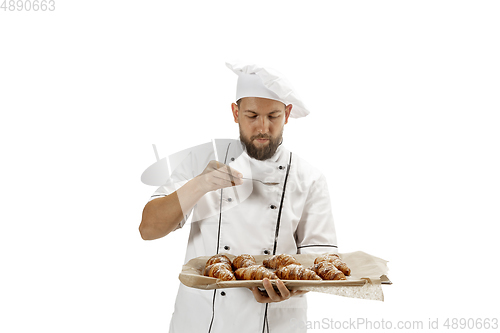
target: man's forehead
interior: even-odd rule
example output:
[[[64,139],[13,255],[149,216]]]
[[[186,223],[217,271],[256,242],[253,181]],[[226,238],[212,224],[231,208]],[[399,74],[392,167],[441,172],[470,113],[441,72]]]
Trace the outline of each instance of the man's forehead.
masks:
[[[279,101],[264,98],[254,97],[246,97],[241,99],[240,104],[240,111],[248,111],[256,113],[269,113],[280,112],[285,111],[286,105]]]

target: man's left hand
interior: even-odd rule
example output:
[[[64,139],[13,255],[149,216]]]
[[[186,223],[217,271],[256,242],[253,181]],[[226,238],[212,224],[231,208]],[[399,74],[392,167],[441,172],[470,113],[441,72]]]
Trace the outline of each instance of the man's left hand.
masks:
[[[307,291],[295,290],[289,290],[282,281],[278,279],[276,283],[279,293],[275,290],[269,279],[265,278],[263,280],[263,285],[266,291],[259,291],[258,287],[254,287],[250,288],[252,291],[257,302],[261,303],[265,303],[280,302],[288,299],[293,296],[300,295],[307,293]]]

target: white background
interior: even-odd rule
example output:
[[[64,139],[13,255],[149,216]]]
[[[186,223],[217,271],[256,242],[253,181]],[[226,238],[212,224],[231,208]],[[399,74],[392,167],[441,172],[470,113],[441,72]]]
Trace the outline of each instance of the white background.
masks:
[[[499,317],[498,266],[499,178],[500,5],[495,1],[322,1],[309,3],[294,1],[213,2],[209,1],[57,1],[54,12],[0,12],[1,209],[0,254],[1,303],[0,332],[167,332],[187,242],[188,227],[156,241],[142,241],[138,229],[144,205],[155,188],[140,183],[141,172],[156,160],[151,144],[156,143],[161,157],[215,138],[236,138],[239,127],[231,120],[230,105],[234,98],[236,77],[225,65],[225,61],[249,61],[273,67],[286,75],[311,111],[307,118],[290,121],[285,128],[285,145],[327,175],[341,253],[361,250],[388,260],[393,285],[384,287],[385,303],[309,293],[310,319],[423,321],[427,328],[428,319]]]

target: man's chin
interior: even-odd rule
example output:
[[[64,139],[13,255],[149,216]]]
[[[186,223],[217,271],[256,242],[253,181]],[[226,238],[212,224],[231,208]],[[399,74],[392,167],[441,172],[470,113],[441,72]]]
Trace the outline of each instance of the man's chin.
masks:
[[[255,156],[256,157],[252,156],[252,157],[257,158],[257,156],[263,156],[265,148],[266,147],[255,147],[255,151],[254,149],[253,153]]]
[[[263,161],[272,157],[276,151],[282,140],[281,136],[275,140],[271,140],[270,138],[266,138],[262,141],[258,141],[258,138],[256,138],[247,140],[242,134],[240,129],[240,137],[242,144],[245,148],[246,151],[249,156],[255,159]]]

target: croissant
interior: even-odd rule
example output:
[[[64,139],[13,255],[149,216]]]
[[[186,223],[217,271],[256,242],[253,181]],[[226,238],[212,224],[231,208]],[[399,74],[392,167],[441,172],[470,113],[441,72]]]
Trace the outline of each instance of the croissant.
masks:
[[[323,280],[315,272],[311,270],[300,265],[295,264],[291,264],[280,268],[275,271],[276,274],[279,279],[288,280]]]
[[[344,275],[349,276],[351,272],[351,271],[347,265],[343,262],[337,254],[326,254],[316,258],[314,264],[317,264],[323,261],[325,261],[333,263],[337,269],[339,269]]]
[[[231,269],[231,266],[226,263],[217,263],[210,265],[206,266],[204,270],[203,275],[220,279],[225,281],[236,280],[236,279]]]
[[[316,258],[314,263],[316,264],[322,261],[326,261],[333,260],[336,258],[340,259],[340,256],[338,254],[330,253],[326,253],[328,254],[324,254]]]
[[[264,278],[273,279],[277,279],[277,275],[268,270],[265,266],[261,265],[254,265],[250,266],[237,269],[235,272],[236,279],[241,280],[261,280]]]
[[[256,265],[256,261],[254,257],[248,254],[243,254],[234,258],[232,264],[235,271],[240,268],[248,267],[254,265]]]
[[[345,274],[336,268],[334,264],[328,261],[322,261],[317,264],[314,265],[311,269],[319,276],[324,280],[346,280]]]
[[[218,264],[222,264],[217,266],[218,267],[226,269],[232,272],[233,272],[231,264],[229,264],[225,262],[218,262],[220,263],[215,263],[210,265],[206,265],[202,272],[203,275],[207,275],[208,277],[208,272],[212,267],[213,265]]]
[[[268,268],[274,269],[278,269],[285,266],[293,264],[300,265],[300,263],[292,256],[288,254],[278,254],[280,255],[275,255],[263,261],[263,265]]]
[[[211,265],[215,263],[219,263],[222,262],[227,263],[230,265],[231,265],[231,261],[226,255],[222,254],[216,254],[207,260],[206,265],[207,266]]]

